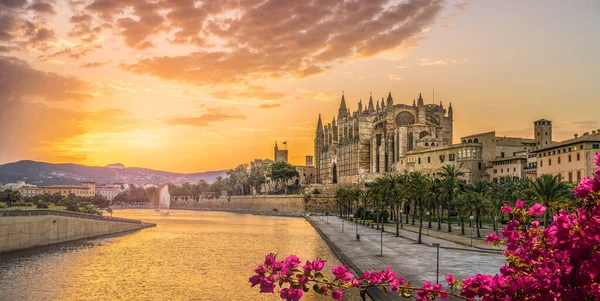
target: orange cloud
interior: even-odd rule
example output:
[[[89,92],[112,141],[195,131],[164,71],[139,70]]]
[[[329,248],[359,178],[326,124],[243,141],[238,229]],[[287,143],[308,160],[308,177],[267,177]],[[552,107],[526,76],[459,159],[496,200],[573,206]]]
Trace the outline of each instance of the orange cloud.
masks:
[[[185,125],[189,126],[202,127],[207,126],[211,123],[228,120],[241,119],[246,119],[246,116],[243,115],[227,113],[217,109],[208,109],[205,113],[199,116],[191,117],[178,117],[167,119],[166,123],[170,125]]]
[[[106,20],[111,20],[125,10],[130,9],[137,20],[122,18],[115,21],[127,45],[136,49],[152,47],[152,39],[169,27],[170,41],[177,44],[193,44],[200,47],[199,51],[185,55],[148,57],[132,64],[121,64],[123,69],[140,74],[146,74],[165,79],[204,85],[245,82],[250,79],[293,77],[301,78],[321,73],[335,62],[356,56],[369,57],[416,41],[415,37],[432,24],[443,8],[443,0],[409,0],[400,4],[387,0],[364,2],[341,2],[319,1],[310,2],[244,1],[200,2],[154,3],[108,0],[96,0],[85,8]],[[159,11],[167,11],[163,18]]]

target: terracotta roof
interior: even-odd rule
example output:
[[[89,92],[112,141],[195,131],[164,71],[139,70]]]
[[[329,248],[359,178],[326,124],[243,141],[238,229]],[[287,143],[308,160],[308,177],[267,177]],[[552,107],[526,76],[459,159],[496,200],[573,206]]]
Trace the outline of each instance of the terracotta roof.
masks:
[[[563,141],[559,143],[552,144],[546,147],[541,148],[533,150],[532,152],[535,153],[564,146],[575,144],[583,142],[600,142],[600,133],[596,133],[594,134],[589,134]]]

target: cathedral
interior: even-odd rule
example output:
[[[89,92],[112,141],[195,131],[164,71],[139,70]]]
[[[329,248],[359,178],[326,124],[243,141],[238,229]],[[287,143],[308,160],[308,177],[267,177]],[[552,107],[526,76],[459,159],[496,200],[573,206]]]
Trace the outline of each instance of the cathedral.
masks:
[[[451,103],[447,109],[441,104],[425,104],[421,95],[410,105],[394,103],[391,93],[386,98],[374,102],[371,95],[367,106],[363,106],[362,101],[359,101],[357,111],[351,111],[347,105],[343,94],[337,116],[329,123],[324,125],[319,114],[315,140],[315,163],[317,171],[317,182],[325,184],[346,183],[360,183],[368,180],[374,174],[396,171],[400,172],[408,154],[417,150],[423,150],[448,147],[452,144],[453,134],[453,113]]]

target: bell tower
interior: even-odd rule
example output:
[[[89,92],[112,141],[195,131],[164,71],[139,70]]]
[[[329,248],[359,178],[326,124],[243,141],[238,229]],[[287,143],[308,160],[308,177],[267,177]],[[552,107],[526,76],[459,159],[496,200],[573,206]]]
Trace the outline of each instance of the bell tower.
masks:
[[[541,120],[534,121],[534,140],[538,148],[548,146],[552,144],[552,121],[544,119],[539,119]]]

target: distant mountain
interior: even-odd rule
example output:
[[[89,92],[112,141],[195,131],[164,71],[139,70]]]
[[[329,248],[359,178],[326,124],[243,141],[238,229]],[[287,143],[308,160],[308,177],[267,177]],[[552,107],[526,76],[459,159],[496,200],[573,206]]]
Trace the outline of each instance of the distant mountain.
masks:
[[[120,163],[116,163],[114,164],[110,164],[104,167],[109,168],[119,169],[123,169],[126,167],[122,164]]]
[[[154,170],[145,168],[127,167],[119,163],[109,165],[105,167],[91,166],[87,166],[69,163],[65,164],[55,164],[26,160],[0,165],[0,183],[7,183],[25,180],[28,184],[41,185],[76,184],[84,180],[91,180],[101,184],[119,183],[140,184],[156,184],[173,183],[180,184],[186,182],[195,183],[202,179],[210,183],[216,180],[217,176],[225,177],[225,170],[185,174]]]

